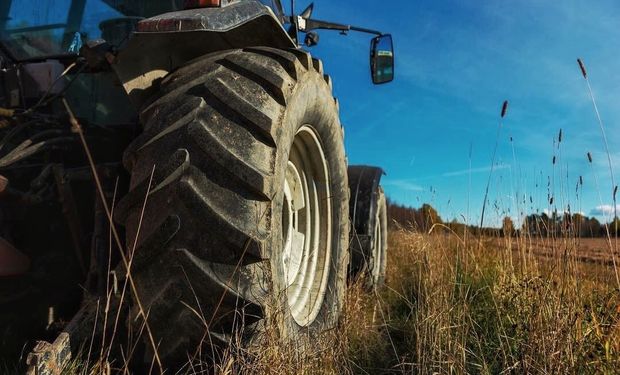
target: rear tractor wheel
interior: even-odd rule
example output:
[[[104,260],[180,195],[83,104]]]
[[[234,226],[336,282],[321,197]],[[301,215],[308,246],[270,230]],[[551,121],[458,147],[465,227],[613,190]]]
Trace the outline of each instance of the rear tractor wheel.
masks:
[[[329,79],[323,75],[321,62],[300,50],[287,51],[269,48],[247,48],[208,55],[172,73],[163,80],[158,97],[141,112],[144,131],[126,151],[124,163],[131,173],[131,190],[119,205],[117,218],[125,224],[128,248],[132,248],[136,239],[133,274],[160,356],[164,362],[175,365],[177,360],[186,360],[200,343],[227,343],[240,336],[244,342],[259,340],[266,324],[274,323],[282,340],[310,337],[335,326],[344,301],[349,233],[348,209],[349,192],[342,133]],[[148,190],[148,199],[143,213],[141,207]]]
[[[386,199],[380,183],[380,179],[383,173],[382,169],[376,167],[362,166],[352,166],[348,167],[349,182],[351,191],[350,214],[354,229],[351,233],[350,241],[352,258],[349,272],[349,276],[354,279],[363,277],[365,286],[371,289],[382,286],[385,280],[387,257],[387,214]]]

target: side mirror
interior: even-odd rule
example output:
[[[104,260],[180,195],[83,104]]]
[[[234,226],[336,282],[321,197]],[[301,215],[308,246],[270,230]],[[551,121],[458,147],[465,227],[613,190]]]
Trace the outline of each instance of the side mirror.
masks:
[[[392,36],[388,34],[384,35],[378,36],[371,40],[371,47],[370,60],[372,80],[374,84],[381,84],[391,82],[394,78],[394,56]]]

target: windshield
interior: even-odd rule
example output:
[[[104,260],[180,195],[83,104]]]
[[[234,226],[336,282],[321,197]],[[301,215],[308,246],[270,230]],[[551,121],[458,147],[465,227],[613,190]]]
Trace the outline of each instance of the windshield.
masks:
[[[182,9],[184,0],[0,0],[0,41],[16,60],[25,60],[45,57],[78,53],[83,41],[103,38],[111,44],[118,46],[129,36],[137,21],[143,18]],[[281,9],[280,0],[259,0],[264,4],[272,7],[277,16],[281,17],[279,10]]]
[[[182,8],[178,4],[183,0],[2,0],[0,6],[0,37],[4,45],[15,59],[22,60],[48,56],[72,54],[78,52],[83,40],[103,38],[115,44],[126,38],[138,19]]]

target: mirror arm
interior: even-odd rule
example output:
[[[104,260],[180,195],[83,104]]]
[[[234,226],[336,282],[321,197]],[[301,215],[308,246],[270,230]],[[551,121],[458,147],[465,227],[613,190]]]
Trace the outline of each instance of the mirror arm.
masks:
[[[355,26],[350,26],[350,29],[353,31],[361,32],[375,35],[380,36],[384,35],[382,32],[370,29],[357,27]]]
[[[375,35],[380,36],[384,34],[379,31],[348,25],[324,21],[319,20],[309,19],[298,17],[297,22],[298,20],[299,30],[303,32],[307,32],[313,30],[321,29],[326,30],[335,30],[343,32],[353,31],[366,33]]]

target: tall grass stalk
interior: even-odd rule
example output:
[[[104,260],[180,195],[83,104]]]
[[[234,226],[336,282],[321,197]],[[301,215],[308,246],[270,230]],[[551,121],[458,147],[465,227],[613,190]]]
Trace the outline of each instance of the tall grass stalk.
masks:
[[[147,321],[147,315],[143,306],[132,276],[130,262],[127,258],[119,235],[114,222],[109,205],[106,198],[90,148],[83,133],[82,128],[69,105],[63,97],[62,101],[70,120],[73,132],[77,133],[86,156],[95,182],[97,192],[102,204],[112,232],[114,240],[119,250],[119,254],[121,258],[126,274],[135,302],[144,321],[149,340],[154,352],[154,355],[160,371],[163,372],[162,364],[158,352],[158,346],[155,342],[152,332]],[[148,193],[145,199],[145,204],[148,197]],[[152,181],[152,174],[151,179],[150,184]]]
[[[618,217],[617,216],[616,192],[616,186],[613,169],[613,165],[606,134],[604,125],[600,115],[587,73],[587,71],[583,62],[581,59],[577,59],[580,69],[585,80],[587,86],[590,99],[591,99],[600,129],[607,157],[611,180],[612,186],[612,191],[614,191],[612,198],[613,198],[613,204],[614,218]]]
[[[618,275],[615,253],[618,249],[618,220],[616,195],[617,191],[617,187],[614,176],[613,165],[606,134],[605,129],[590,83],[585,65],[579,57],[577,61],[583,77],[585,80],[589,96],[593,105],[593,107],[601,133],[608,162],[611,181],[611,185],[613,207],[614,245],[611,244],[611,237],[609,233],[608,225],[606,225],[607,234],[609,239],[610,250],[616,276],[617,287],[620,289],[620,278]]]
[[[482,212],[481,213],[480,228],[482,228],[484,223],[484,218],[490,185],[494,169],[497,151],[502,127],[503,127],[503,119],[506,114],[508,106],[508,101],[504,101],[502,107],[499,121],[497,130],[495,144],[491,160],[490,172],[486,186],[485,191],[483,202]]]

